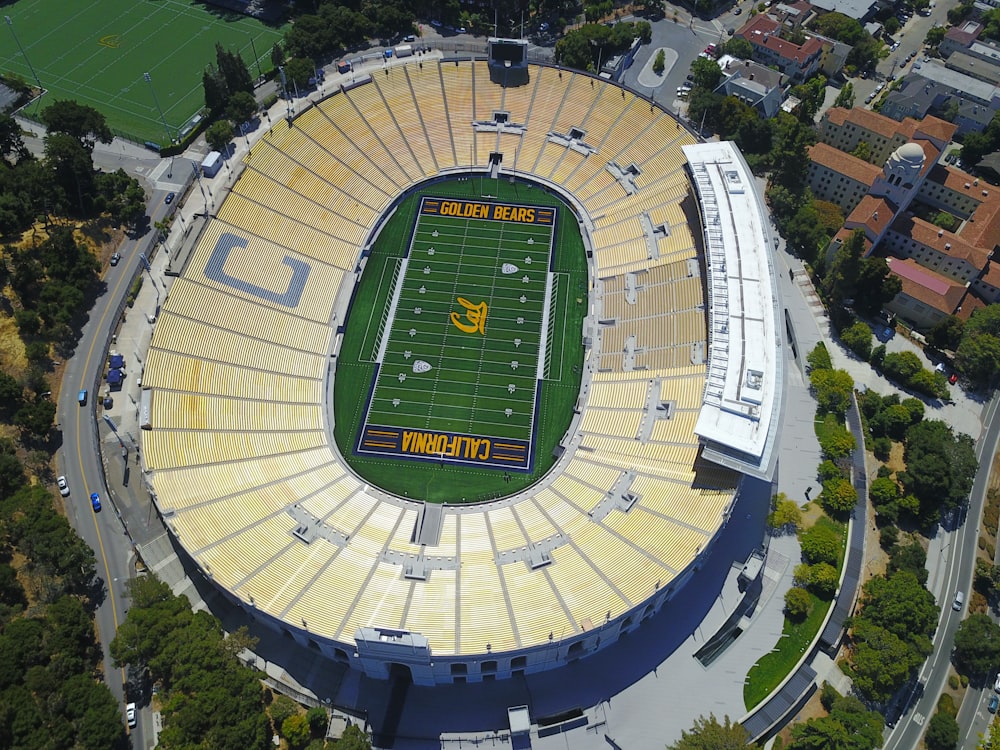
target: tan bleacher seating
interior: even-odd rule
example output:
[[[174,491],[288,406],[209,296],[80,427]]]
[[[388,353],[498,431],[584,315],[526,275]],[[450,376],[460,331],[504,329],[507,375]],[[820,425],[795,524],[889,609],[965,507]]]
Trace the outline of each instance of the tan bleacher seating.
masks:
[[[680,204],[691,195],[679,145],[695,141],[671,116],[610,82],[532,65],[527,85],[504,89],[491,82],[485,62],[415,60],[410,64],[375,73],[369,83],[331,95],[288,124],[280,118],[246,158],[246,168],[204,229],[184,273],[165,300],[146,361],[143,384],[152,388],[151,427],[141,435],[144,464],[166,522],[219,585],[300,631],[351,644],[358,627],[402,628],[426,635],[435,655],[476,655],[543,646],[596,627],[641,603],[690,564],[717,531],[737,489],[738,474],[704,463],[693,431],[704,387],[706,366],[690,364],[692,344],[706,340],[702,277],[688,273],[700,227],[690,227]],[[593,372],[574,452],[558,464],[559,472],[516,498],[478,507],[444,509],[438,545],[411,542],[419,506],[401,499],[388,499],[348,469],[329,441],[326,380],[337,322],[332,311],[342,285],[352,283],[362,247],[382,213],[403,189],[458,165],[486,165],[490,151],[504,152],[503,167],[559,182],[579,199],[596,229],[590,238],[604,296],[602,316],[617,322],[601,330],[593,362],[613,372]],[[243,236],[249,245],[229,254],[227,274],[279,294],[291,275],[286,256],[310,266],[301,298],[292,310],[203,275],[222,232]],[[503,108],[525,133],[475,132],[471,123]],[[306,544],[294,536],[295,513],[318,519],[332,537]],[[579,127],[593,152],[586,156],[547,140],[550,131],[565,133]],[[610,161],[641,169],[631,196],[607,169]],[[426,568],[426,581],[405,578],[402,561],[419,556],[447,563]],[[671,229],[655,243],[661,257],[652,260],[640,215]],[[624,373],[622,352],[628,336],[636,336],[636,365],[651,368]],[[614,506],[613,487],[639,496],[627,514]],[[526,558],[540,544],[551,554],[551,564],[532,570]],[[625,301],[625,272],[638,271],[636,304]],[[671,420],[651,411],[659,399],[675,404]]]

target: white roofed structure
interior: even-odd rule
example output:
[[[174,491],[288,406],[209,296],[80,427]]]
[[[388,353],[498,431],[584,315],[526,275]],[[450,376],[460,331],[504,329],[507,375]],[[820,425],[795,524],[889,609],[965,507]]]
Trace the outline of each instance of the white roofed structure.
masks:
[[[778,425],[783,381],[779,307],[771,256],[772,238],[765,209],[754,184],[753,174],[733,142],[687,145],[682,147],[700,198],[706,257],[709,340],[708,371],[702,405],[694,432],[704,441],[703,457],[743,472],[770,479],[773,472],[773,448]]]

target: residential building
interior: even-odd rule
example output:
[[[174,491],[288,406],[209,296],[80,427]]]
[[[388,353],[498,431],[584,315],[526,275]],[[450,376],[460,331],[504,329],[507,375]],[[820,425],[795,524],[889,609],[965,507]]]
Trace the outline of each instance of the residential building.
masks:
[[[784,91],[782,74],[758,63],[726,55],[718,60],[723,76],[715,92],[736,97],[755,108],[764,118],[773,118],[781,107]]]
[[[823,44],[817,37],[809,37],[801,44],[796,44],[782,37],[783,27],[781,23],[767,14],[758,14],[752,18],[736,33],[750,42],[754,53],[754,60],[766,66],[774,66],[779,70],[793,83],[802,83],[819,69],[823,53]]]
[[[938,48],[939,53],[946,58],[956,51],[965,50],[976,40],[984,28],[982,24],[972,20],[965,20],[949,28],[946,32],[943,39]]]

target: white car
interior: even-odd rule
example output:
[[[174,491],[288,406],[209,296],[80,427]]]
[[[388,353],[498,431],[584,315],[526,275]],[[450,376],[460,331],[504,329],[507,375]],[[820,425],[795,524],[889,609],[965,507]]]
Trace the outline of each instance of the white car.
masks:
[[[998,673],[997,676],[994,686],[994,690],[998,693],[1000,693],[1000,673]]]
[[[136,708],[136,704],[133,702],[126,705],[126,717],[127,723],[130,728],[136,727],[137,723]]]
[[[65,476],[60,475],[57,479],[57,485],[59,489],[61,496],[66,497],[70,495],[70,490]]]

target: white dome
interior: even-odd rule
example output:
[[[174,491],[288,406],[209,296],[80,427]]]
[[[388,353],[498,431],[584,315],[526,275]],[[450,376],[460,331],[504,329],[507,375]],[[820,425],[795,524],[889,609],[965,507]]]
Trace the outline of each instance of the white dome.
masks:
[[[914,142],[910,142],[901,146],[896,150],[895,155],[898,160],[915,164],[922,164],[925,158],[924,152],[920,145]]]

